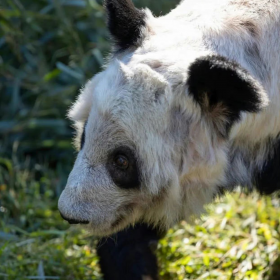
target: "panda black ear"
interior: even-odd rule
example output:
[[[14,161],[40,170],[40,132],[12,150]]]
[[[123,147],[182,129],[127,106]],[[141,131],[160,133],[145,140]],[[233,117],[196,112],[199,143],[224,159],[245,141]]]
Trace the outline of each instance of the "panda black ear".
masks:
[[[188,79],[187,84],[189,93],[193,98],[201,107],[202,111],[208,115],[207,117],[211,118],[215,127],[217,128],[221,135],[225,137],[227,136],[232,125],[240,118],[241,112],[246,112],[255,113],[261,110],[267,103],[267,97],[259,83],[244,69],[240,65],[221,56],[206,56],[198,59],[191,64],[189,68]]]
[[[131,0],[105,0],[105,7],[107,11],[108,18],[107,23],[108,28],[115,42],[118,49],[123,50],[128,48],[137,44],[141,38],[141,28],[145,26],[145,12],[140,10],[136,8]]]

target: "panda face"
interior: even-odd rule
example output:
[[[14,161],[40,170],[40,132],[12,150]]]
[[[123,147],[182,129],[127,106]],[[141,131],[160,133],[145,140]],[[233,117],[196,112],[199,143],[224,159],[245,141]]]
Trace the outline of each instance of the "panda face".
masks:
[[[178,180],[177,176],[178,172],[172,152],[169,134],[170,126],[171,90],[166,80],[159,74],[146,65],[142,64],[127,66],[115,60],[105,71],[88,83],[69,113],[77,128],[76,144],[80,149],[73,169],[68,179],[67,185],[59,200],[59,209],[63,217],[73,223],[87,224],[96,235],[107,235],[143,218],[157,202],[167,186]]]

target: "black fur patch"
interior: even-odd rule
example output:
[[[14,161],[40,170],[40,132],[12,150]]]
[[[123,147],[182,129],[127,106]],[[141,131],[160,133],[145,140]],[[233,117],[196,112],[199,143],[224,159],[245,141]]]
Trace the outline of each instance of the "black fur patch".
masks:
[[[260,193],[265,194],[267,195],[280,190],[280,138],[274,145],[274,147],[270,157],[268,158],[263,167],[261,171],[258,171],[255,178],[256,182],[255,183],[257,188]]]
[[[81,136],[80,145],[80,149],[81,151],[83,147],[85,142],[85,130],[87,122],[88,121],[86,121],[83,128],[83,132]]]
[[[154,248],[159,239],[163,237],[164,233],[158,229],[150,227],[144,224],[138,224],[134,227],[130,227],[108,238],[102,238],[97,245],[97,250],[100,260],[101,271],[104,275],[104,280],[143,280],[143,276],[150,276],[151,279],[156,280],[158,279],[158,269],[157,260],[154,252]]]
[[[221,56],[207,56],[198,59],[191,65],[189,69],[187,85],[189,89],[189,94],[193,97],[196,102],[202,106],[203,106],[206,97],[209,102],[207,109],[215,108],[216,105],[221,104],[225,107],[227,113],[226,116],[228,120],[226,130],[228,132],[234,122],[238,120],[242,111],[249,112],[258,112],[260,108],[261,100],[258,90],[254,83],[253,79],[246,70],[236,63]]]
[[[108,161],[106,165],[108,171],[113,181],[118,187],[128,189],[132,189],[139,188],[140,186],[140,178],[139,169],[138,167],[139,163],[138,163],[134,152],[128,147],[122,146],[124,147],[119,147],[113,151],[109,154]],[[115,163],[115,158],[119,155],[125,156],[128,160],[129,161],[129,165],[127,169],[126,170],[122,170],[118,168]]]
[[[114,39],[119,50],[124,50],[136,44],[141,36],[141,29],[145,24],[145,14],[143,11],[136,9],[131,0],[105,0],[105,6],[107,11],[108,17],[107,25],[110,32]]]

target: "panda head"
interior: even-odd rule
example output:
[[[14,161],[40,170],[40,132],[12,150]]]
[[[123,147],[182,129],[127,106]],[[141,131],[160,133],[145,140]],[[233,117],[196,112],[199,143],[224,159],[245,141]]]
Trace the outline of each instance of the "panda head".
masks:
[[[160,26],[147,10],[137,10],[130,0],[107,0],[108,26],[115,43],[115,53],[106,69],[88,82],[69,112],[69,116],[75,124],[77,131],[76,142],[79,152],[66,186],[59,200],[59,209],[63,217],[71,223],[85,223],[97,235],[106,236],[138,221],[161,225],[167,227],[181,219],[187,218],[200,212],[205,204],[211,201],[218,191],[220,186],[226,183],[225,172],[228,162],[227,153],[231,127],[241,119],[243,112],[256,113],[267,103],[264,92],[259,84],[240,66],[220,56],[202,54],[191,50],[184,59],[176,55],[176,50],[158,52],[156,41],[157,31],[153,26]]]

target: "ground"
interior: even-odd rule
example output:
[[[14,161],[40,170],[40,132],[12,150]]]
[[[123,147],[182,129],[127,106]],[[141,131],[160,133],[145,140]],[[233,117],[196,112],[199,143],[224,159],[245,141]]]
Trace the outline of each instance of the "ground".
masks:
[[[280,260],[279,256],[280,242],[280,200],[276,198],[262,197],[255,193],[246,195],[238,191],[219,200],[209,207],[208,211],[201,219],[197,219],[192,225],[183,222],[170,230],[167,235],[160,243],[158,253],[162,280],[204,279],[235,280],[257,279],[272,280],[280,279]],[[87,280],[92,279],[102,279],[99,269],[95,249],[96,238],[78,226],[69,226],[67,222],[62,220],[57,209],[57,199],[52,188],[57,180],[52,172],[47,169],[41,173],[41,177],[35,181],[33,170],[15,170],[9,162],[2,159],[0,173],[3,179],[6,174],[9,179],[7,184],[0,185],[0,199],[2,203],[0,210],[0,279],[6,280],[35,279]]]

